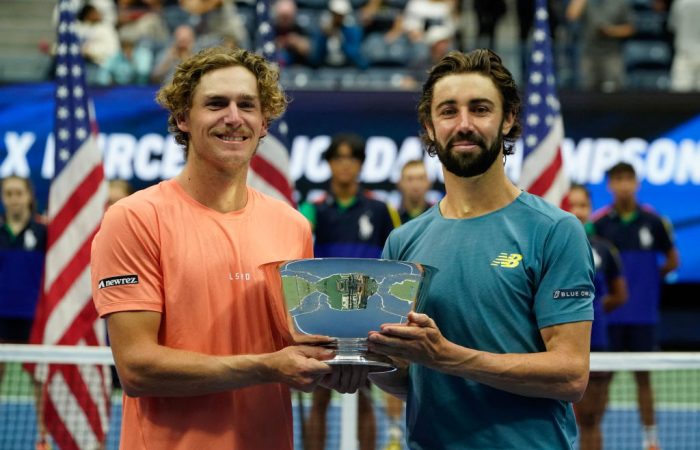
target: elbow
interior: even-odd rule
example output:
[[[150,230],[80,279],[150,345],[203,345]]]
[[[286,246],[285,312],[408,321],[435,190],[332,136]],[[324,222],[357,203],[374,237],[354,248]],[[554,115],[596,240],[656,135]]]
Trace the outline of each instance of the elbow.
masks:
[[[570,372],[564,387],[562,391],[560,400],[572,402],[577,402],[581,400],[587,388],[589,377],[589,364],[586,362],[575,365]]]
[[[134,374],[128,371],[124,371],[118,370],[119,375],[120,383],[122,387],[124,394],[130,397],[141,397],[147,395],[147,389],[141,378]],[[122,375],[123,371],[125,373]]]
[[[589,375],[587,371],[582,376],[578,377],[570,383],[565,396],[564,400],[572,402],[576,402],[580,401],[583,397],[587,387]]]
[[[148,381],[154,378],[148,374],[148,367],[143,364],[135,363],[131,362],[117,366],[117,371],[124,394],[130,397],[139,397],[152,395],[152,384]]]

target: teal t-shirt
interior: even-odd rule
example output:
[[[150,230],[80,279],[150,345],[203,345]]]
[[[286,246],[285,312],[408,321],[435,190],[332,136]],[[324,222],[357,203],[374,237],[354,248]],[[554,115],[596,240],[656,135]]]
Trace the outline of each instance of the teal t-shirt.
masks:
[[[546,351],[539,329],[562,323],[593,320],[593,263],[590,247],[583,228],[575,217],[524,191],[508,206],[480,217],[467,219],[447,219],[442,216],[438,204],[426,213],[392,232],[384,248],[383,258],[418,262],[436,268],[426,300],[416,308],[432,317],[446,339],[462,346],[495,353],[528,353]],[[578,431],[570,402],[516,395],[462,378],[444,374],[413,363],[409,371],[409,392],[407,406],[408,443],[411,449],[573,449]]]

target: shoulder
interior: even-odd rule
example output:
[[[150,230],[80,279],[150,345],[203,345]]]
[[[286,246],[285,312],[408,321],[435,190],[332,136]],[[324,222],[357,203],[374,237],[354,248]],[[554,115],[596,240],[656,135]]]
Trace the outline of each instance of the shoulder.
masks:
[[[397,210],[389,203],[379,199],[370,191],[364,191],[358,198],[358,203],[361,203],[365,209],[369,209],[375,211],[379,214],[383,214],[391,223],[392,227],[395,228],[401,225],[401,219]]]
[[[33,231],[42,233],[46,233],[47,231],[47,226],[44,222],[40,221],[40,217],[35,217],[30,220],[30,222],[29,226]],[[0,226],[2,226],[2,221],[0,218]]]
[[[652,205],[646,204],[641,204],[638,209],[640,217],[642,217],[645,221],[654,222],[662,222],[665,220],[659,212],[654,209]]]
[[[597,210],[592,213],[591,221],[596,223],[607,220],[609,218],[610,218],[614,210],[613,211],[612,205],[607,205]]]
[[[254,203],[253,214],[259,214],[270,220],[275,220],[281,226],[291,226],[300,227],[305,229],[309,229],[309,222],[302,214],[286,202],[270,196],[248,186],[248,191]]]
[[[177,200],[177,195],[174,191],[173,180],[167,180],[146,188],[139,190],[128,196],[121,199],[107,209],[104,216],[102,224],[103,227],[111,223],[119,223],[130,222],[135,225],[144,225],[150,223],[154,223],[158,218],[160,211]]]
[[[390,207],[390,205],[376,197],[376,195],[370,191],[364,191],[357,197],[358,203],[362,202],[361,203],[366,206],[378,209],[386,209]]]
[[[527,220],[540,222],[546,225],[555,226],[561,223],[574,223],[583,229],[578,220],[570,213],[554,205],[538,196],[523,191],[520,196],[516,199],[516,207],[521,207],[526,214]]]

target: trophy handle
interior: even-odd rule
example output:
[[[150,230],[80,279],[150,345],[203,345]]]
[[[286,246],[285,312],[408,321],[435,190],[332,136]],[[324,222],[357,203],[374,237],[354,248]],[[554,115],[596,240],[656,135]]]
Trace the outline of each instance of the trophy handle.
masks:
[[[287,345],[292,345],[296,343],[295,337],[297,334],[293,321],[286,307],[286,302],[284,296],[281,277],[279,275],[278,268],[287,261],[277,261],[264,264],[260,267],[264,274],[265,289],[269,297],[268,306],[270,312],[273,319],[273,325]]]

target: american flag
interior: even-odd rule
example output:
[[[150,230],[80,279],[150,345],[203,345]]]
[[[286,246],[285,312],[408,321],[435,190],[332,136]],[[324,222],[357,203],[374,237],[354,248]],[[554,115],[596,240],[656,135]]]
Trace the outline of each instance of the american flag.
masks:
[[[285,200],[292,205],[296,204],[293,198],[293,183],[289,176],[288,129],[283,117],[272,123],[269,127],[267,136],[261,141],[256,154],[252,160],[248,176],[248,184],[262,192],[279,199]],[[269,0],[258,0],[256,6],[256,21],[257,25],[255,41],[256,51],[269,61],[277,64],[277,52],[274,40],[274,31],[270,21],[270,5]]]
[[[563,206],[570,184],[564,169],[561,147],[564,136],[563,122],[556,90],[556,82],[546,0],[537,0],[536,4],[535,19],[534,42],[529,63],[526,104],[524,110],[523,141],[524,147],[523,164],[519,181],[520,187],[533,194],[538,195],[558,206]]]
[[[107,199],[107,189],[103,171],[102,157],[97,145],[97,128],[85,85],[85,67],[81,54],[74,13],[70,0],[59,0],[58,40],[56,50],[56,87],[54,175],[49,191],[48,212],[48,240],[42,294],[38,305],[31,339],[32,343],[50,345],[105,345],[104,324],[100,320],[92,303],[89,260],[92,240],[100,225]],[[44,424],[59,448],[64,450],[100,448],[105,439],[109,419],[111,380],[109,366],[50,365],[42,378],[35,374],[43,383]]]

